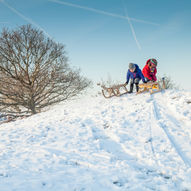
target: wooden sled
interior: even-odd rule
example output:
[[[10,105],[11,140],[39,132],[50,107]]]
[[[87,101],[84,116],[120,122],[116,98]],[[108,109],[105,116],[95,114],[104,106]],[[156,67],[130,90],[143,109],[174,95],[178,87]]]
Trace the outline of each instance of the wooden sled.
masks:
[[[141,84],[139,84],[139,91],[136,93],[139,94],[144,92],[148,92],[149,90],[150,94],[152,94],[158,92],[159,92],[164,89],[166,89],[165,79],[163,76],[162,81],[162,89],[160,86],[159,82],[149,82]]]
[[[127,84],[122,84],[116,85],[109,87],[105,87],[104,85],[96,84],[100,86],[101,86],[102,90],[102,93],[105,98],[109,98],[115,96],[119,97],[120,96],[125,94],[129,92],[128,91],[126,85]]]
[[[150,94],[152,94],[158,92],[160,92],[162,90],[158,82],[149,82],[147,83],[139,84],[139,91],[136,93],[139,94],[144,92],[148,92],[149,90]]]

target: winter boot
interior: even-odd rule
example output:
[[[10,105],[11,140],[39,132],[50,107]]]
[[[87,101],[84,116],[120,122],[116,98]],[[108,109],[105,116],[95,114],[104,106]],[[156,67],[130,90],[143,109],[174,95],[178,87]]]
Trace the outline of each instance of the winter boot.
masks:
[[[130,84],[130,91],[128,91],[128,93],[132,93],[133,91],[133,85],[135,84],[131,83]]]

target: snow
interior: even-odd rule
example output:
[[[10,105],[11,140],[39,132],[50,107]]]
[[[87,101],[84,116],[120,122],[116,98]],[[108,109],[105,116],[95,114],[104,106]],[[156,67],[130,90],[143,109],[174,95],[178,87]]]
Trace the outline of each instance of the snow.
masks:
[[[167,90],[169,91],[157,93],[150,96],[148,93],[138,95],[132,94],[106,99],[101,96],[87,96],[81,99],[69,101],[55,106],[48,111],[32,116],[32,117],[0,125],[0,190],[5,191],[75,191],[168,191],[191,191],[191,102],[191,92],[180,91],[176,90]]]

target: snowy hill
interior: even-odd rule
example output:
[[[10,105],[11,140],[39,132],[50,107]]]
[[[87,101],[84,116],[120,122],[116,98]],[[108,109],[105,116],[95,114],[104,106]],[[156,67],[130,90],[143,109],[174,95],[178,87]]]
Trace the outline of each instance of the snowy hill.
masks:
[[[191,191],[191,92],[171,91],[165,91],[167,92],[150,95],[146,93],[141,95],[125,95],[119,98],[115,97],[110,99],[106,99],[102,97],[90,97],[74,101],[70,101],[61,105],[56,106],[49,111],[33,116],[29,118],[1,125],[0,130],[0,190],[5,191],[121,191]]]

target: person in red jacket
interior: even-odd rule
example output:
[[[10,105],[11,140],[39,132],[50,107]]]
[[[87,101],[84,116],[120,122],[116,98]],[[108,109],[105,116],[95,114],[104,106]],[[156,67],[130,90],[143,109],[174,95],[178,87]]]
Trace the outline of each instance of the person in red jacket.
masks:
[[[145,78],[146,82],[152,81],[153,82],[157,81],[156,75],[157,71],[156,66],[157,68],[157,60],[152,58],[152,59],[147,60],[146,64],[143,69],[142,72]]]

